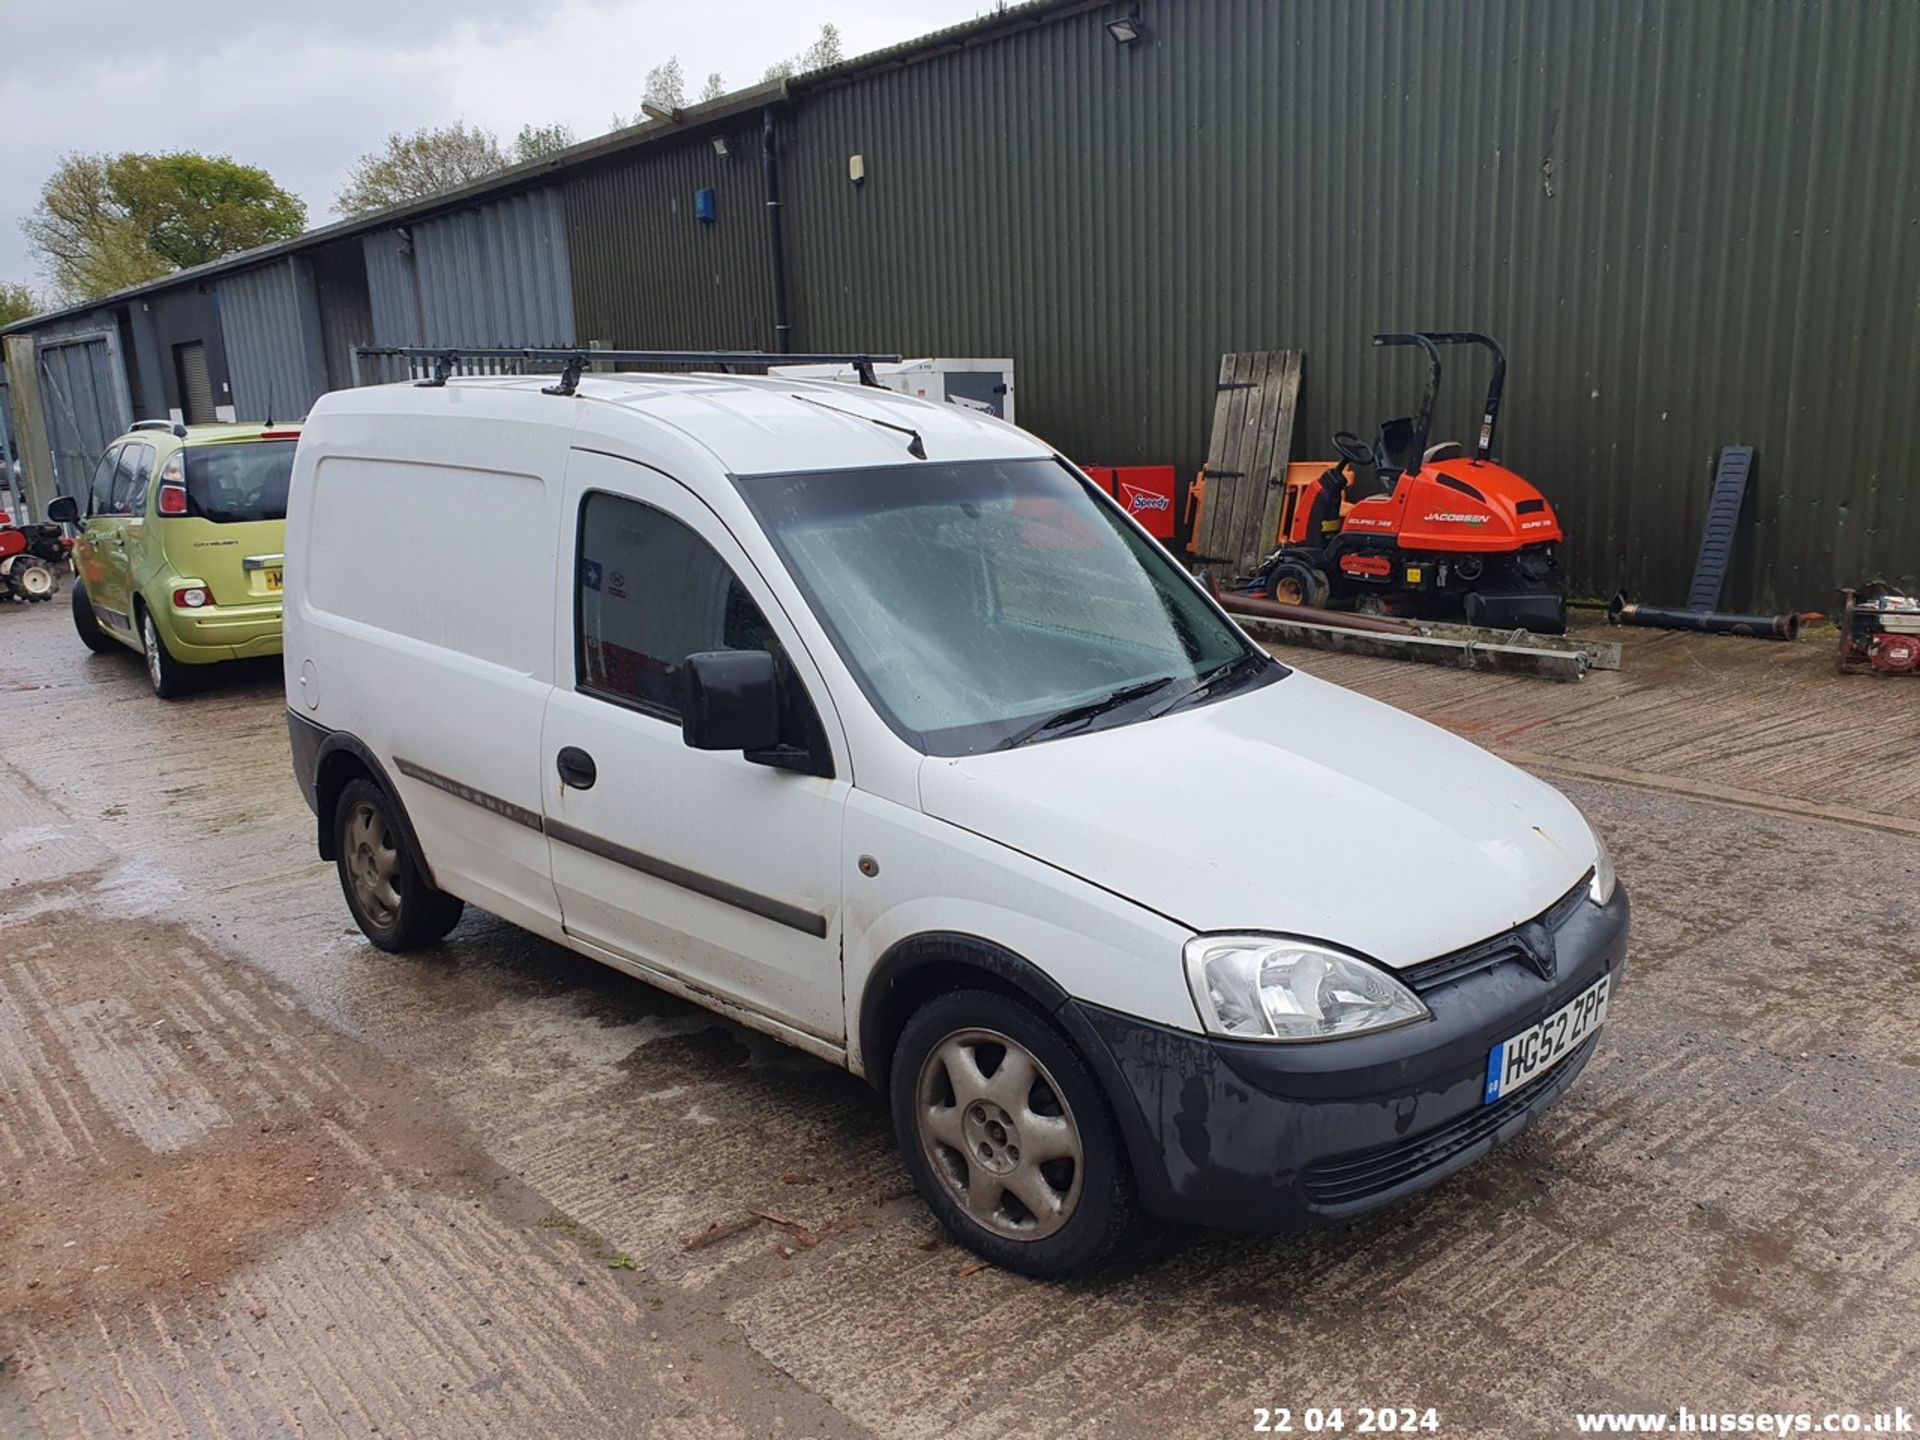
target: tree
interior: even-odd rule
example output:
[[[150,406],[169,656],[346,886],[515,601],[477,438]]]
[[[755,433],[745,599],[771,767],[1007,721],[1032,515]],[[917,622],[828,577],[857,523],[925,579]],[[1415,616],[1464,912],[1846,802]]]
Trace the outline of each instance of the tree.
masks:
[[[410,134],[390,133],[382,149],[362,155],[350,172],[347,184],[336,197],[334,212],[351,218],[462,186],[497,172],[508,163],[493,132],[458,121],[440,129],[423,128]]]
[[[0,328],[40,313],[50,307],[26,284],[0,281]]]
[[[685,101],[685,82],[682,67],[677,55],[672,55],[665,61],[649,70],[646,77],[643,97],[646,104],[665,111],[673,111],[683,108]]]
[[[108,156],[67,154],[43,186],[39,205],[20,225],[29,245],[38,255],[58,297],[75,300],[90,298],[160,277],[169,266],[147,246],[111,192]]]
[[[306,204],[276,184],[264,169],[235,162],[230,157],[178,152],[164,155],[122,154],[108,163],[108,187],[153,253],[173,268],[187,268],[298,235],[306,228]]]
[[[511,163],[522,164],[570,147],[576,143],[576,137],[570,126],[562,121],[546,125],[525,124],[514,139],[511,149]]]
[[[844,58],[841,36],[836,26],[828,22],[822,25],[818,37],[798,55],[769,67],[762,78],[767,81],[786,79],[824,69],[840,63]]]
[[[306,224],[305,204],[273,182],[267,171],[223,157],[181,152],[158,155],[129,152],[117,155],[66,154],[42,188],[40,203],[21,226],[60,298],[91,298],[298,234]]]
[[[725,93],[725,85],[721,72],[710,72],[703,86],[698,98],[701,103],[707,103],[721,98]]]

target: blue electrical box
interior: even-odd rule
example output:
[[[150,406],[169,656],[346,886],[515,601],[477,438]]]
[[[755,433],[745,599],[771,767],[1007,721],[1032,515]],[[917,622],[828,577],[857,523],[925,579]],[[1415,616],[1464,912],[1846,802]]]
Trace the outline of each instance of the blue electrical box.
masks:
[[[704,187],[696,191],[694,199],[694,211],[696,219],[703,223],[713,223],[716,218],[716,208],[715,193],[712,187]]]

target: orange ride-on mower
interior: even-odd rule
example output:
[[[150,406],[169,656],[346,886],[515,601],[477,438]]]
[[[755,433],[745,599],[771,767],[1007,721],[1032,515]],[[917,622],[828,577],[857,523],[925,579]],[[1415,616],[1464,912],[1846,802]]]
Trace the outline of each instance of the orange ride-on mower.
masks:
[[[1341,459],[1283,503],[1280,545],[1243,589],[1289,603],[1437,617],[1462,614],[1472,624],[1558,635],[1566,630],[1566,600],[1555,584],[1563,532],[1549,504],[1528,480],[1492,460],[1491,453],[1505,375],[1505,354],[1492,338],[1471,331],[1375,335],[1374,346],[1418,346],[1429,360],[1430,375],[1417,414],[1383,422],[1372,446],[1346,430],[1332,437]],[[1428,443],[1442,371],[1440,346],[1478,345],[1492,353],[1494,365],[1476,445],[1470,451],[1458,442]],[[1360,471],[1372,471],[1375,493],[1353,494]]]

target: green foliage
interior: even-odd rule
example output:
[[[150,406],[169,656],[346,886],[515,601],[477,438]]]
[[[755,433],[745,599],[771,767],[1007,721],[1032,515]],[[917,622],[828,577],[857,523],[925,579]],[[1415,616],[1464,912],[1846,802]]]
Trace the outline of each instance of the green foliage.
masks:
[[[525,124],[514,139],[511,149],[511,163],[518,164],[525,163],[567,148],[576,143],[576,137],[571,127],[562,121],[546,125]]]
[[[43,187],[39,204],[21,227],[42,262],[58,296],[69,301],[92,298],[300,233],[306,222],[305,204],[273,182],[266,171],[224,157],[181,152],[159,155],[128,152],[116,156],[66,154]]]
[[[179,152],[165,155],[122,154],[108,164],[109,187],[152,252],[173,268],[188,268],[301,234],[306,224],[306,204],[276,184],[265,170],[227,158]]]
[[[767,81],[792,78],[840,64],[844,57],[841,35],[835,25],[828,23],[822,25],[817,39],[798,55],[769,67],[762,78]]]
[[[0,328],[40,313],[52,306],[42,301],[29,285],[11,282],[0,281]]]
[[[382,149],[361,156],[349,174],[348,183],[336,198],[335,211],[344,216],[359,216],[469,184],[504,168],[508,162],[493,132],[459,122],[437,129],[423,128],[410,134],[391,133]]]
[[[668,111],[678,110],[685,105],[685,81],[682,67],[677,55],[673,55],[648,71],[642,96],[646,104]]]

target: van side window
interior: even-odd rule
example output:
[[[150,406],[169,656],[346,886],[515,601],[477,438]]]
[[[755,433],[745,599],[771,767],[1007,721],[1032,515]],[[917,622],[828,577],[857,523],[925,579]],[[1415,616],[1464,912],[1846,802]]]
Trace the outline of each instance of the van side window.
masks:
[[[579,686],[675,721],[679,718],[679,672],[686,655],[711,650],[765,650],[778,654],[778,645],[757,606],[713,549],[683,523],[643,503],[595,492],[582,501],[577,588]]]
[[[108,514],[118,461],[125,446],[110,448],[104,453],[95,470],[88,493],[86,513],[90,516]]]
[[[121,515],[137,515],[144,512],[145,493],[156,451],[150,445],[129,442],[122,449],[112,491],[110,513]]]
[[[714,549],[684,524],[659,510],[630,499],[595,491],[582,500],[576,580],[576,684],[582,690],[678,723],[680,670],[687,655],[716,650],[762,650],[775,655],[783,675],[782,743],[810,752],[821,767],[811,773],[832,775],[831,761],[817,712],[758,606]]]

